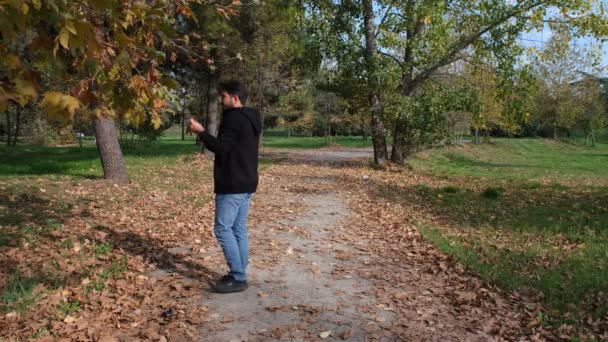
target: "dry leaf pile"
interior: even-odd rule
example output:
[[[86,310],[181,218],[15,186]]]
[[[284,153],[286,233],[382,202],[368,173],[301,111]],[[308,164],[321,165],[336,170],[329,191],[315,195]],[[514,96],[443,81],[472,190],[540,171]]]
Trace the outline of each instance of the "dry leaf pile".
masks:
[[[250,214],[251,258],[258,269],[270,270],[290,260],[307,272],[335,281],[348,280],[370,284],[349,290],[335,289],[335,305],[323,307],[311,305],[267,305],[264,310],[278,313],[296,310],[302,313],[298,322],[258,332],[259,339],[301,338],[307,340],[347,340],[362,333],[371,341],[385,337],[406,340],[458,340],[483,341],[528,340],[556,340],[570,333],[567,326],[558,331],[548,331],[536,320],[542,307],[539,299],[514,293],[506,294],[485,283],[424,240],[413,224],[423,215],[426,222],[443,223],[440,216],[422,209],[420,203],[394,204],[378,196],[378,185],[435,184],[443,181],[407,172],[374,171],[358,162],[310,161],[304,157],[292,156],[263,172]],[[40,280],[32,292],[36,302],[23,312],[11,311],[0,317],[0,335],[2,339],[92,340],[105,341],[142,339],[159,341],[200,339],[201,334],[224,330],[240,318],[212,313],[206,304],[206,283],[220,276],[225,267],[212,234],[213,214],[211,163],[202,157],[192,162],[180,160],[162,170],[151,170],[148,176],[123,188],[95,181],[72,183],[63,181],[51,186],[39,179],[27,192],[19,193],[7,186],[0,187],[1,194],[29,226],[41,228],[50,217],[62,227],[11,241],[0,249],[0,288],[4,288],[16,273]],[[326,238],[320,242],[315,240],[315,232],[293,224],[307,209],[299,198],[308,194],[340,199],[351,213],[335,226],[325,228]],[[320,265],[307,259],[305,248],[293,248],[280,237],[282,233],[290,233],[311,241],[315,253],[333,260],[330,265]],[[349,315],[362,323],[357,326],[341,325],[340,331],[316,330],[326,311]],[[55,207],[62,203],[72,203],[71,208],[59,213]],[[271,293],[259,291],[256,296],[262,301],[271,299]],[[187,176],[192,169],[204,170],[204,176]],[[24,211],[34,209],[39,217],[31,217]],[[289,292],[278,295],[287,302]],[[19,227],[4,227],[18,232]]]

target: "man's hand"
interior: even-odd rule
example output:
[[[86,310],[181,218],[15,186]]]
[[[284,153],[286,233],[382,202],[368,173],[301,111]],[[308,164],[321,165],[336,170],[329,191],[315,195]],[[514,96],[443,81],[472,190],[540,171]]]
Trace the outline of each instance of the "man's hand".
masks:
[[[193,133],[194,134],[198,134],[204,131],[205,130],[203,126],[196,120],[192,118],[189,121],[188,127],[189,131]]]

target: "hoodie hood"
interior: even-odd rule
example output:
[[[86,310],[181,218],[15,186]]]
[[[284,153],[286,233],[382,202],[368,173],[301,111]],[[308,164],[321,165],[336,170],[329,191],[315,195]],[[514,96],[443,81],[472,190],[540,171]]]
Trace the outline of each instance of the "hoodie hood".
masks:
[[[254,132],[255,137],[260,135],[262,128],[262,124],[260,115],[258,110],[254,108],[248,107],[240,107],[238,108],[231,108],[226,110],[226,112],[231,111],[238,112],[245,116],[249,121]]]

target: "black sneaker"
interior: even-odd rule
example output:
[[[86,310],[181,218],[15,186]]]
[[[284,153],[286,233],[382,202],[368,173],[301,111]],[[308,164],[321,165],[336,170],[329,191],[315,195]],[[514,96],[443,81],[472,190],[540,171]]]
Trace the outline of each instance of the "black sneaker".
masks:
[[[247,281],[236,281],[233,277],[229,275],[225,275],[213,285],[213,290],[218,293],[228,293],[241,292],[247,289],[248,287]]]

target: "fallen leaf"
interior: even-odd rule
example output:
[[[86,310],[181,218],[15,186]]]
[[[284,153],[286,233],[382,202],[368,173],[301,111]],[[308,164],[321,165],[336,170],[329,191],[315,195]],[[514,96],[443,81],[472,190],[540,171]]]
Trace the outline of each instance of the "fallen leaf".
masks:
[[[98,342],[117,342],[118,340],[110,335],[109,335],[105,334],[107,335],[103,335],[99,338]]]
[[[345,340],[350,339],[353,335],[353,334],[352,330],[345,330],[347,331],[343,331],[340,335],[340,339]]]

